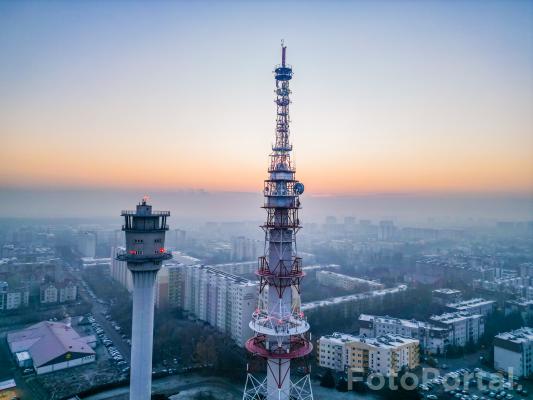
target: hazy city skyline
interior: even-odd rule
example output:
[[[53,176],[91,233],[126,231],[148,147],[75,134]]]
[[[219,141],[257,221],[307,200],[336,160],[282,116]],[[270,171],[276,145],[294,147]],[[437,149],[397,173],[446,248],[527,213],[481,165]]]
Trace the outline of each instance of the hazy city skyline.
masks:
[[[298,144],[294,158],[308,195],[335,195],[379,193],[510,193],[530,195],[533,189],[533,122],[530,114],[533,107],[533,27],[531,2],[471,2],[390,2],[286,3],[283,19],[278,14],[280,3],[128,3],[58,3],[8,2],[0,4],[0,129],[3,141],[0,152],[0,188],[49,189],[132,189],[141,192],[190,189],[259,192],[274,131],[274,107],[270,66],[278,60],[280,34],[289,45],[288,62],[295,65],[291,134]],[[138,147],[154,144],[153,153],[145,153],[139,165]]]

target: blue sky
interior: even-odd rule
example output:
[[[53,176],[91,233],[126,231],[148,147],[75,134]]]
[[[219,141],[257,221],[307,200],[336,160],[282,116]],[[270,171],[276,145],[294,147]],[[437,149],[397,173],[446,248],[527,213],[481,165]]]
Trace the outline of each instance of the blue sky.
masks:
[[[0,9],[0,132],[4,144],[0,150],[0,185],[22,187],[122,187],[258,191],[265,174],[267,155],[273,135],[274,118],[272,66],[279,61],[279,41],[284,38],[288,47],[288,61],[294,65],[292,131],[298,174],[313,194],[423,191],[436,192],[504,191],[532,193],[533,185],[533,17],[533,3],[528,1],[384,2],[79,2],[1,2]]]

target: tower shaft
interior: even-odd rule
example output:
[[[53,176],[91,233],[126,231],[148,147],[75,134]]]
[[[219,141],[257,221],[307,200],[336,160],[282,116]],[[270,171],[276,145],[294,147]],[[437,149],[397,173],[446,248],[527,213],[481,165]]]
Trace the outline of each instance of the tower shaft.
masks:
[[[130,400],[146,400],[151,398],[152,357],[153,347],[155,287],[157,273],[161,267],[163,261],[171,258],[171,254],[164,249],[165,234],[168,229],[166,218],[171,214],[167,211],[153,211],[144,198],[134,211],[121,211],[125,222],[122,228],[126,235],[126,251],[118,254],[116,259],[127,262],[128,269],[132,272],[133,286],[132,339],[130,385]]]
[[[151,393],[152,360],[153,346],[154,314],[155,284],[157,271],[137,271],[132,273],[133,283],[133,305],[132,328],[131,368],[130,381],[130,400],[137,400],[150,399]]]

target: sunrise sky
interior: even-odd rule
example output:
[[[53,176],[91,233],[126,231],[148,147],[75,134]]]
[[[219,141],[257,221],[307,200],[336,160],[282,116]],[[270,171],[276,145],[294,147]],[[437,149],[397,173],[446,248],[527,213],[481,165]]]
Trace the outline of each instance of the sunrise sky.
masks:
[[[288,60],[294,67],[291,125],[297,173],[309,192],[317,195],[383,192],[533,192],[533,1],[373,2],[125,2],[0,2],[0,188],[76,188],[203,189],[215,191],[259,191],[266,175],[267,157],[274,132],[275,115],[272,68],[280,59],[280,38],[288,45]]]

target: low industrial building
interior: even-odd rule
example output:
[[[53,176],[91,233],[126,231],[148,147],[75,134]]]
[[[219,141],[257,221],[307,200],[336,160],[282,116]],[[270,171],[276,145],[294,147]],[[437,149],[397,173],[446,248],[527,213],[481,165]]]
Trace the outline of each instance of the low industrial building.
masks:
[[[12,355],[21,369],[33,367],[38,375],[88,363],[95,361],[95,352],[91,346],[97,344],[94,336],[81,337],[68,323],[43,321],[24,329],[7,333],[7,342]]]

